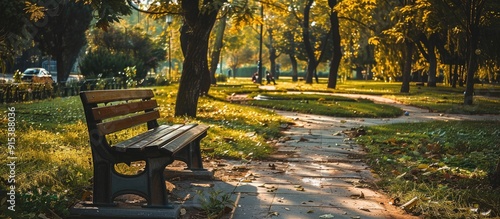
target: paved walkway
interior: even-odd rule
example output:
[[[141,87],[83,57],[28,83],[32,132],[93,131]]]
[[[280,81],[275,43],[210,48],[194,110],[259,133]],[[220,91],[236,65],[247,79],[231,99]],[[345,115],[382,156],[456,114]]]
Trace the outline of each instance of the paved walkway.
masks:
[[[195,191],[211,187],[231,194],[236,206],[226,217],[238,219],[269,218],[301,219],[316,218],[414,218],[388,203],[389,198],[372,187],[369,182],[375,180],[369,168],[359,158],[365,151],[352,140],[344,135],[342,131],[363,126],[393,123],[408,123],[432,120],[495,120],[500,121],[500,115],[479,116],[461,115],[449,115],[429,112],[415,107],[406,106],[389,99],[373,96],[348,94],[352,98],[368,98],[381,103],[397,105],[410,115],[392,119],[339,118],[279,111],[280,115],[294,119],[295,123],[282,133],[286,136],[277,142],[278,152],[273,156],[272,161],[254,161],[246,163],[233,163],[226,161],[215,164],[214,172],[221,171],[229,175],[234,174],[234,178],[222,181],[174,182],[177,187],[174,191],[178,197],[184,197],[183,204],[188,208],[199,204]]]

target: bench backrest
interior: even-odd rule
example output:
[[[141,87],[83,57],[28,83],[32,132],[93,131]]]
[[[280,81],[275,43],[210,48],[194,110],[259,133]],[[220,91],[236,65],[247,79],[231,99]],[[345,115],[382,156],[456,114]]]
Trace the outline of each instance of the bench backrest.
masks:
[[[159,111],[157,110],[158,104],[153,98],[154,94],[152,90],[135,89],[131,90],[109,90],[87,91],[81,92],[80,95],[84,108],[88,129],[91,136],[91,142],[108,144],[103,142],[104,136],[115,132],[146,123],[149,130],[150,129],[158,127],[157,119],[160,117]]]

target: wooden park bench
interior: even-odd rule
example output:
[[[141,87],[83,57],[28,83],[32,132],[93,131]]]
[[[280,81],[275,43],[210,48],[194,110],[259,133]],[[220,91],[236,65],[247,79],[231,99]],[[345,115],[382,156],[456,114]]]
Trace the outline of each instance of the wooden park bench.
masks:
[[[134,89],[136,90],[110,90],[86,91],[79,93],[84,108],[92,152],[94,176],[93,181],[93,206],[115,206],[114,199],[118,196],[125,194],[133,194],[141,196],[148,201],[144,207],[159,208],[173,208],[169,205],[164,173],[165,168],[175,160],[185,161],[189,170],[203,170],[200,148],[200,140],[206,136],[208,125],[188,124],[159,125],[157,120],[160,116],[157,102],[154,98],[153,90]],[[110,143],[110,135],[116,132],[134,127],[140,125],[147,125],[147,131],[115,144]],[[137,161],[145,161],[145,170],[137,175],[122,175],[115,170],[115,164],[122,163],[130,164]]]

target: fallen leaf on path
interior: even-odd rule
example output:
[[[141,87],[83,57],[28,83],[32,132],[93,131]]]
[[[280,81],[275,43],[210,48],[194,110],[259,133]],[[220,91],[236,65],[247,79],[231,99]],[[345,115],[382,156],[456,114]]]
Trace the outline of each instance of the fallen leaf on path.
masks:
[[[429,167],[429,165],[427,164],[420,164],[416,167],[419,169],[428,169]]]
[[[323,218],[327,219],[330,218],[334,218],[334,215],[330,214],[325,214],[320,216],[319,217],[319,218]]]
[[[309,141],[308,139],[301,137],[298,141],[298,142],[302,142]]]
[[[491,211],[491,209],[486,212],[481,212],[482,217],[483,216],[487,216],[487,217],[491,216],[492,209]]]
[[[180,215],[182,216],[186,214],[187,212],[188,211],[184,208],[181,208],[180,211]]]
[[[400,206],[400,208],[407,211],[413,208],[417,205],[418,201],[418,197],[414,197],[414,198],[404,204]]]
[[[370,210],[368,208],[364,207],[360,207],[359,210],[364,210],[362,211],[370,212]]]
[[[365,197],[363,192],[360,192],[360,194],[353,194],[349,196],[353,199],[364,199]]]
[[[267,215],[270,216],[278,216],[279,214],[279,212],[271,212]]]

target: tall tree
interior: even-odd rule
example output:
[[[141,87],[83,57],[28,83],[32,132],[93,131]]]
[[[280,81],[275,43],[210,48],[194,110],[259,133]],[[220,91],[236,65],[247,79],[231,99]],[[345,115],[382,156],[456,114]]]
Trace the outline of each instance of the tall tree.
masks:
[[[411,14],[405,13],[407,11],[412,11],[410,10],[413,6],[416,0],[404,0],[403,7],[401,10],[403,13],[402,21],[403,25],[403,33],[405,50],[404,53],[404,63],[402,75],[402,85],[400,91],[402,93],[409,93],[410,91],[411,72],[413,59],[412,60],[413,52],[414,41],[412,38],[412,28],[414,24]]]
[[[278,15],[282,15],[276,18],[284,22],[273,22],[277,26],[276,29],[277,33],[273,35],[274,41],[274,48],[281,53],[286,54],[290,60],[292,81],[298,81],[298,68],[297,55],[298,51],[302,50],[303,44],[297,42],[299,38],[300,33],[297,33],[296,28],[299,24],[299,21],[294,14],[295,10],[289,12],[287,9],[286,13],[276,14]]]
[[[311,84],[313,83],[313,77],[315,73],[318,62],[314,48],[311,42],[310,29],[311,31],[310,24],[310,18],[311,8],[314,2],[314,0],[306,0],[306,1],[303,14],[302,29],[302,36],[305,50],[307,57],[307,65],[306,78],[306,83]]]
[[[339,66],[342,58],[341,43],[340,31],[339,24],[338,11],[334,8],[337,4],[337,0],[328,0],[329,7],[331,8],[330,15],[330,22],[332,33],[333,51],[331,60],[327,88],[336,88],[338,73]]]
[[[29,19],[40,19],[43,14],[38,13],[38,16],[33,16],[33,13],[29,12],[31,14],[22,13],[26,6],[26,4],[31,5],[28,1],[0,1],[0,14],[2,15],[2,19],[0,19],[0,72],[5,72],[8,66],[12,65],[16,56],[25,49],[30,46],[28,41],[32,38],[31,34],[27,30],[27,26],[32,27]]]
[[[217,7],[212,7],[214,0],[204,0],[201,2],[184,0],[181,4],[184,14],[184,22],[181,31],[181,45],[185,59],[176,101],[175,116],[187,116],[196,117],[198,99],[201,93],[208,93],[210,86],[210,73],[208,67],[208,57],[207,59],[209,38],[212,28],[215,23],[219,8]],[[202,5],[200,8],[200,2]]]
[[[474,80],[479,66],[478,63],[478,57],[483,53],[479,46],[482,37],[481,34],[486,27],[491,23],[492,19],[498,20],[499,18],[500,5],[498,1],[492,0],[433,0],[432,3],[437,5],[445,11],[441,14],[451,14],[451,16],[441,16],[444,18],[452,18],[457,21],[457,25],[465,32],[465,50],[466,82],[466,89],[464,95],[464,105],[473,105],[474,87]],[[445,21],[451,23],[454,22],[450,19]]]
[[[307,59],[306,83],[312,84],[313,80],[313,77],[316,77],[316,81],[318,81],[316,69],[320,62],[324,61],[324,59],[330,51],[329,47],[330,43],[331,37],[333,30],[331,25],[326,25],[328,19],[329,13],[324,11],[320,11],[319,13],[312,14],[312,9],[314,4],[317,3],[315,0],[305,0],[305,5],[303,11],[303,18],[301,27],[302,33],[302,37],[305,50],[306,59]],[[314,16],[314,21],[311,20],[311,16]],[[317,7],[320,9],[324,9],[326,7]]]
[[[480,51],[478,48],[480,38],[481,28],[481,18],[485,9],[485,5],[488,0],[462,0],[460,6],[465,16],[465,28],[467,32],[467,48],[466,52],[467,56],[466,60],[467,64],[467,69],[466,90],[464,94],[464,105],[473,105],[474,85],[474,80],[475,74],[478,68],[478,56],[480,55]]]
[[[219,9],[223,6],[223,1],[215,0],[192,0],[172,1],[168,0],[148,1],[149,4],[140,7],[142,1],[136,0],[127,0],[126,2],[121,0],[85,0],[91,2],[94,7],[99,14],[101,26],[105,27],[120,18],[126,10],[122,7],[130,6],[137,10],[155,15],[159,18],[169,13],[176,14],[181,14],[183,22],[180,32],[181,48],[184,56],[184,60],[182,73],[176,101],[175,116],[185,116],[196,117],[198,101],[200,94],[209,92],[210,86],[210,74],[208,62],[208,49],[210,33],[215,23]],[[117,8],[117,14],[113,9]]]
[[[211,51],[210,70],[211,84],[216,84],[217,82],[215,75],[217,68],[219,64],[220,58],[222,52],[223,44],[223,39],[225,31],[227,19],[227,14],[223,14],[221,18],[218,20],[218,24],[217,24],[215,41],[214,43],[212,53]]]
[[[267,39],[268,37],[267,43],[264,43],[268,50],[269,55],[270,69],[270,74],[274,77],[277,75],[276,70],[276,59],[277,59],[279,55],[276,48],[275,47],[275,39],[274,41],[275,32],[273,28],[267,28]]]
[[[56,4],[49,4],[46,9],[47,11],[47,15],[44,20],[38,22],[46,22],[44,27],[39,29],[34,38],[38,44],[40,49],[47,54],[55,57],[57,64],[57,82],[65,82],[69,76],[70,71],[74,64],[82,47],[86,44],[85,31],[87,30],[92,19],[92,11],[90,6],[86,5],[82,2],[65,1],[61,1]]]

